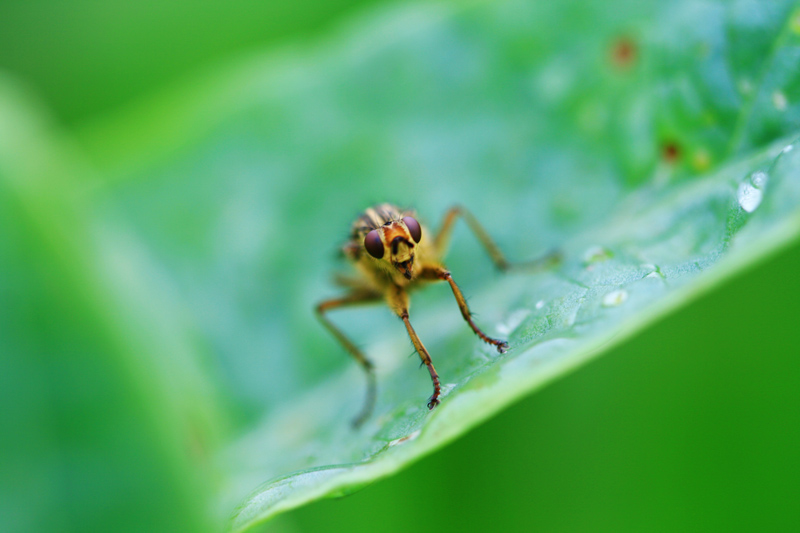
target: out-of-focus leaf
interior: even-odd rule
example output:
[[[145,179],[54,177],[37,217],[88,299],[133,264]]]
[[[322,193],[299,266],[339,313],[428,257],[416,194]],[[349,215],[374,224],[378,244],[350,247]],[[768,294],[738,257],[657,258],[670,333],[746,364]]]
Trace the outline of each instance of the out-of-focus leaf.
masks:
[[[180,356],[181,345],[146,313],[142,301],[131,294],[136,273],[125,273],[130,264],[117,245],[105,248],[107,262],[92,245],[80,178],[91,176],[91,171],[16,84],[0,76],[0,319],[0,406],[0,465],[0,515],[4,531],[208,531],[215,523],[203,505],[212,489],[209,466],[218,426],[207,379],[199,380],[196,367]]]
[[[800,26],[796,2],[694,2],[534,3],[506,1],[458,9],[436,4],[404,7],[362,19],[316,47],[253,59],[85,133],[81,139],[103,171],[104,185],[93,193],[94,238],[101,246],[123,235],[135,236],[174,308],[216,366],[224,391],[237,399],[237,416],[256,425],[224,454],[223,510],[241,502],[231,525],[237,531],[315,498],[344,493],[391,473],[448,442],[515,399],[571,369],[797,235],[800,225],[800,151],[791,142],[800,122]],[[462,203],[471,208],[514,259],[529,258],[556,246],[564,252],[564,263],[549,272],[496,276],[467,232],[457,233],[449,265],[489,334],[508,336],[512,351],[500,357],[470,335],[445,287],[432,287],[415,298],[412,321],[431,352],[448,391],[441,406],[429,413],[424,404],[431,388],[395,318],[369,310],[345,312],[334,318],[377,362],[379,397],[374,417],[355,433],[346,423],[358,410],[363,392],[360,372],[314,320],[311,305],[335,292],[324,283],[337,247],[357,211],[378,200],[414,205],[431,224],[450,203]]]
[[[172,82],[210,60],[217,61],[238,50],[282,42],[294,36],[316,34],[359,6],[368,5],[377,0],[302,0],[290,2],[253,2],[249,0],[176,0],[167,5],[144,2],[127,1],[104,5],[92,2],[74,3],[50,3],[45,11],[40,4],[3,2],[0,6],[0,64],[33,83],[52,107],[56,116],[73,124],[89,116],[95,116],[166,83]]]

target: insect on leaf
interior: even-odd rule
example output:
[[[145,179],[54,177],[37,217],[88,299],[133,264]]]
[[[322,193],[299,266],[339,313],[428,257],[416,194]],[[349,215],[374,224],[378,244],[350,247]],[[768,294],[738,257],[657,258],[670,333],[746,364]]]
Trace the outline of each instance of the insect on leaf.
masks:
[[[371,13],[313,46],[252,58],[185,91],[85,131],[82,139],[106,184],[91,201],[102,248],[130,247],[128,270],[152,272],[168,292],[176,322],[219,375],[218,389],[230,396],[243,423],[238,438],[223,450],[219,509],[232,513],[230,529],[241,532],[279,513],[321,497],[343,494],[396,471],[449,442],[520,397],[575,368],[795,237],[800,229],[800,90],[798,8],[794,2],[617,2],[612,10],[603,3],[500,1],[458,8],[448,5],[409,5]],[[313,317],[313,305],[337,294],[329,275],[346,267],[334,258],[356,213],[381,200],[415,208],[421,221],[435,229],[448,206],[461,203],[473,211],[511,260],[526,260],[558,248],[564,261],[546,270],[500,274],[466,231],[457,230],[447,262],[487,334],[509,340],[509,352],[500,354],[471,335],[445,285],[435,285],[412,295],[411,319],[432,355],[443,384],[442,404],[429,412],[430,380],[420,369],[401,323],[383,306],[343,312],[331,317],[376,363],[378,397],[373,416],[354,432],[348,424],[363,400],[363,375]]]

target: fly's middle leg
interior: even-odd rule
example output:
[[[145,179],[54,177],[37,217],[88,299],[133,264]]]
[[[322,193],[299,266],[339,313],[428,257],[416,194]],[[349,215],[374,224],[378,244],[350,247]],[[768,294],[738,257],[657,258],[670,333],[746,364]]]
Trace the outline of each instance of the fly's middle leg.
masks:
[[[355,291],[343,297],[324,301],[316,305],[316,314],[320,321],[337,339],[365,371],[367,382],[367,389],[365,401],[361,411],[352,422],[354,427],[360,426],[371,414],[374,407],[376,396],[376,381],[373,364],[350,339],[345,336],[327,317],[325,313],[330,310],[345,307],[377,302],[381,298],[378,294],[368,291]]]

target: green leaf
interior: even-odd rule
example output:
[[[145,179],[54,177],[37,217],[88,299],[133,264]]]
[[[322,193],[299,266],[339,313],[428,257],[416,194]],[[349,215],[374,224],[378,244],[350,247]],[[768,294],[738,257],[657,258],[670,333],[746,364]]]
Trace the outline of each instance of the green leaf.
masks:
[[[110,268],[93,244],[91,228],[98,220],[87,221],[78,178],[93,174],[71,144],[59,136],[44,114],[19,85],[0,76],[0,262],[3,266],[0,281],[0,336],[3,340],[0,352],[0,424],[7,433],[0,447],[3,475],[0,484],[0,515],[6,531],[207,531],[215,518],[201,506],[211,493],[209,456],[219,423],[212,408],[206,380],[197,380],[197,367],[180,358],[182,346],[145,315],[142,302],[116,290],[137,280],[135,274],[123,279],[124,268]],[[117,256],[116,267],[121,267],[125,259]],[[117,247],[106,248],[112,259]]]
[[[229,399],[229,413],[244,435],[220,452],[222,482],[215,508],[234,512],[230,528],[239,532],[280,512],[321,497],[343,494],[388,475],[449,442],[516,399],[585,362],[750,263],[797,237],[800,227],[800,147],[792,143],[800,131],[799,12],[794,2],[643,2],[530,4],[506,1],[461,8],[444,5],[404,6],[366,16],[315,46],[251,58],[107,122],[87,127],[79,138],[99,174],[84,205],[95,259],[121,301],[138,302],[140,324],[161,324],[163,336],[153,340],[167,359],[202,361],[206,371],[193,371]],[[356,432],[347,423],[361,406],[363,379],[358,368],[313,319],[313,304],[337,293],[325,280],[338,267],[334,257],[353,217],[363,208],[380,200],[413,206],[432,227],[449,204],[469,206],[512,259],[524,260],[558,247],[564,262],[549,271],[498,276],[466,230],[457,231],[448,265],[488,334],[508,337],[512,350],[500,356],[471,336],[445,286],[432,286],[414,296],[411,320],[433,357],[447,392],[434,412],[424,406],[432,388],[400,326],[385,308],[343,312],[333,318],[377,363],[379,396],[374,416]],[[174,338],[185,351],[169,354]],[[148,318],[149,309],[168,309]]]

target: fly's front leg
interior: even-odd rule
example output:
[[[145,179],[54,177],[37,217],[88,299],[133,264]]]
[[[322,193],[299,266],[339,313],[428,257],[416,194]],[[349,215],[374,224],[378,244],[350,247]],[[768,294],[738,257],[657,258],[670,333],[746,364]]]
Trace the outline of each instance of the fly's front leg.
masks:
[[[430,410],[440,403],[439,397],[441,393],[441,389],[439,377],[434,367],[429,353],[413,328],[410,323],[408,310],[409,306],[409,300],[407,292],[403,288],[395,286],[390,289],[387,295],[388,303],[390,307],[403,321],[409,336],[423,364],[425,364],[430,374],[433,385],[433,393],[429,400],[427,405]]]
[[[467,210],[460,206],[455,206],[447,211],[439,232],[434,239],[434,243],[439,259],[442,260],[446,255],[450,239],[455,222],[459,216],[463,217],[468,226],[486,250],[496,267],[500,270],[505,271],[513,269],[526,269],[524,270],[543,268],[554,265],[560,261],[562,255],[557,251],[553,251],[540,258],[531,261],[519,263],[509,263],[497,245],[473,215]]]
[[[340,298],[323,301],[316,306],[316,314],[320,321],[337,339],[354,358],[365,371],[367,379],[367,390],[365,402],[361,412],[352,422],[355,427],[360,426],[370,415],[374,407],[376,395],[376,382],[372,362],[325,316],[326,312],[333,309],[376,302],[380,299],[380,295],[371,291],[361,290]]]
[[[422,269],[421,276],[426,279],[437,279],[446,281],[449,283],[458,305],[464,319],[475,333],[485,342],[496,347],[498,353],[505,353],[508,348],[508,342],[489,337],[481,330],[477,326],[472,319],[471,313],[468,306],[465,298],[448,270],[440,266],[427,266]]]

